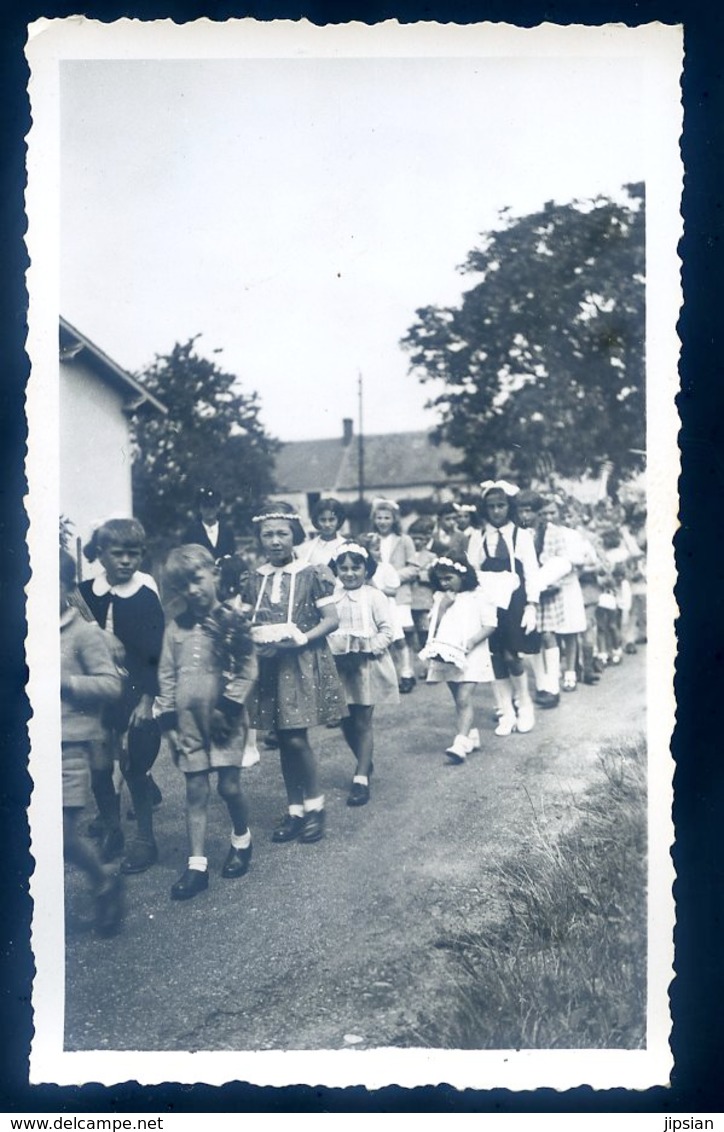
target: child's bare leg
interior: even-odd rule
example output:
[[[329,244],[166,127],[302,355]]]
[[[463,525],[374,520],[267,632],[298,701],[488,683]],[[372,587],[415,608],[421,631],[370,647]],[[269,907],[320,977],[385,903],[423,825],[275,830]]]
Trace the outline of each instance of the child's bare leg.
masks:
[[[222,876],[228,879],[242,877],[249,869],[252,851],[251,836],[248,826],[248,812],[245,798],[241,785],[241,770],[237,767],[224,767],[219,769],[217,785],[218,793],[225,800],[232,822],[231,845],[225,862],[222,869]]]
[[[306,799],[319,797],[319,783],[316,757],[309,744],[306,729],[279,731],[282,768],[289,804],[302,804]]]
[[[412,613],[416,634],[418,651],[426,646],[428,633],[425,624],[426,613],[422,610],[413,610]]]
[[[414,670],[412,660],[412,652],[408,638],[408,634],[409,630],[405,630],[405,639],[400,644],[400,680],[408,680],[414,678]]]
[[[291,738],[297,733],[284,730],[278,732],[281,768],[289,806],[303,807],[304,795],[304,787],[302,774],[294,743]]]
[[[355,705],[349,705],[349,715],[341,720],[341,728],[346,742],[353,754],[356,760],[358,759],[356,717],[352,709]]]
[[[449,684],[456,708],[457,734],[467,737],[472,728],[474,711],[473,704],[473,696],[474,684],[470,682],[462,682]]]
[[[221,767],[218,772],[217,791],[225,802],[232,822],[233,831],[236,836],[240,836],[248,832],[248,810],[245,797],[241,787],[241,777],[239,767]]]
[[[368,779],[373,758],[373,730],[372,726],[373,706],[369,705],[350,705],[349,709],[351,719],[353,719],[356,731],[356,754],[357,760],[356,777],[363,777]]]
[[[79,829],[80,808],[72,807],[63,807],[63,838],[64,856],[66,861],[78,867],[88,878],[94,890],[101,888],[107,880],[108,875],[91,841],[80,834]]]
[[[564,660],[564,667],[566,671],[575,671],[576,667],[577,653],[577,634],[562,634],[560,640],[563,646]]]
[[[575,689],[577,680],[577,636],[574,634],[561,634],[559,638],[563,657],[563,684],[564,690],[571,691]]]
[[[105,768],[91,770],[91,786],[101,819],[103,829],[101,844],[101,857],[109,861],[120,855],[123,849],[124,841],[120,819],[120,796],[116,790],[113,779],[113,768],[112,764]]]
[[[609,649],[607,618],[607,611],[599,606],[596,612],[596,645],[597,653],[603,658],[605,658]]]
[[[189,848],[189,855],[193,857],[203,857],[205,844],[207,821],[208,802],[210,790],[208,772],[202,772],[186,773],[186,819]]]

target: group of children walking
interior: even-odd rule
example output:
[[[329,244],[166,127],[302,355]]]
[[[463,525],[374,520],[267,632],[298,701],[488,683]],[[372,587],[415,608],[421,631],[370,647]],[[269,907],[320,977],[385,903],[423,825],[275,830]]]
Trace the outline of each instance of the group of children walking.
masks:
[[[480,745],[480,730],[474,726],[473,693],[482,682],[494,687],[498,736],[530,731],[535,723],[534,699],[542,707],[557,706],[560,663],[558,634],[563,633],[565,665],[573,664],[561,625],[575,637],[586,632],[585,609],[577,573],[584,551],[543,512],[546,501],[503,480],[483,483],[477,504],[458,504],[459,523],[434,533],[415,525],[403,534],[398,505],[388,498],[373,501],[370,531],[351,539],[340,533],[346,517],[339,501],[322,498],[312,516],[318,535],[307,540],[299,517],[288,503],[271,504],[253,518],[262,562],[254,569],[225,572],[209,546],[190,542],[170,551],[163,580],[184,606],[167,624],[155,580],[141,571],[145,534],[136,519],[114,519],[99,526],[84,552],[101,567],[98,576],[75,587],[74,559],[61,551],[61,634],[65,857],[85,871],[95,897],[93,924],[104,935],[118,930],[122,915],[122,884],[113,863],[121,854],[120,875],[144,872],[158,860],[152,812],[160,796],[150,773],[163,738],[185,780],[188,862],[170,892],[172,900],[190,900],[209,886],[209,862],[204,852],[211,773],[230,819],[229,849],[220,869],[223,879],[241,878],[250,868],[252,845],[241,775],[250,728],[275,735],[288,807],[271,835],[273,842],[317,843],[325,833],[325,801],[309,728],[339,725],[356,762],[346,803],[356,808],[369,802],[374,763],[373,715],[376,705],[397,703],[416,686],[415,664],[424,664],[426,683],[447,683],[453,700],[455,732],[444,758],[459,765]],[[136,838],[124,846],[116,766],[128,785],[136,821]],[[81,834],[79,819],[92,794],[98,807],[97,845]],[[578,587],[580,601],[559,598],[565,584]]]

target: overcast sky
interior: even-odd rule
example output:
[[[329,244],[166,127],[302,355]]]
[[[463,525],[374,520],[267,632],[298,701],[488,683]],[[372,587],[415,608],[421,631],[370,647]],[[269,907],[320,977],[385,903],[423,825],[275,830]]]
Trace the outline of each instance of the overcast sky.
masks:
[[[523,215],[551,199],[563,201],[617,191],[623,183],[644,178],[640,65],[635,58],[535,59],[339,59],[68,61],[61,63],[61,314],[132,373],[198,332],[198,349],[261,395],[264,424],[281,440],[336,435],[345,416],[357,418],[357,373],[364,376],[364,428],[369,433],[432,427],[437,417],[423,406],[431,391],[408,374],[408,360],[398,343],[424,304],[454,304],[474,281],[455,270],[504,205]]]

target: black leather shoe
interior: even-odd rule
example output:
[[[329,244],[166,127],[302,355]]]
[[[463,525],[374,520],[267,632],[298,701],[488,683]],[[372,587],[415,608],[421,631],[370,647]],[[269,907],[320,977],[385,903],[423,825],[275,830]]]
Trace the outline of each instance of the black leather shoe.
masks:
[[[180,878],[171,886],[170,895],[172,900],[189,900],[208,888],[208,870],[200,870],[187,868]]]
[[[272,835],[272,841],[278,843],[288,842],[297,839],[301,835],[304,824],[304,818],[287,813]]]
[[[412,692],[417,680],[413,677],[401,677],[399,683],[399,691],[403,694],[408,694]]]
[[[120,827],[115,827],[107,831],[102,838],[100,848],[100,854],[101,858],[104,863],[109,863],[121,856],[124,848],[124,836]]]
[[[321,839],[324,835],[325,815],[324,810],[310,811],[305,814],[303,821],[303,828],[300,839],[304,843],[312,843]]]
[[[560,695],[551,693],[546,691],[539,691],[536,696],[536,702],[538,706],[544,709],[551,709],[558,706],[560,702]]]
[[[131,875],[143,873],[158,861],[158,850],[155,843],[138,839],[132,842],[120,867],[120,872],[125,875]]]
[[[365,805],[369,800],[370,794],[369,785],[357,782],[353,782],[347,800],[347,805],[353,807]]]
[[[235,878],[243,876],[248,870],[250,865],[252,854],[252,846],[250,842],[248,847],[244,849],[238,849],[231,846],[221,872],[222,877],[227,878]]]

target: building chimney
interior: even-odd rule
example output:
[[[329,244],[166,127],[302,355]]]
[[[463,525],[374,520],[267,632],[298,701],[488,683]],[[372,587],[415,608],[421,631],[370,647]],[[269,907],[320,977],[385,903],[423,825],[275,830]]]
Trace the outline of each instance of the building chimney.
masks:
[[[353,418],[343,418],[343,433],[342,440],[343,446],[347,447],[351,443],[353,436]]]

